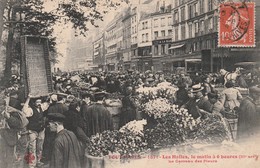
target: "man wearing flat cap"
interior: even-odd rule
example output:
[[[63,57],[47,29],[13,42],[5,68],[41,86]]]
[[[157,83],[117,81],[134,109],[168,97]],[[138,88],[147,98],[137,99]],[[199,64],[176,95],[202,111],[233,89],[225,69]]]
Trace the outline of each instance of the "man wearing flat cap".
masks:
[[[54,141],[53,149],[52,153],[49,167],[52,168],[79,168],[81,167],[80,156],[80,148],[78,140],[76,136],[73,132],[64,129],[63,122],[65,121],[65,117],[63,114],[57,113],[52,113],[47,116],[49,121],[48,125],[51,131],[56,132],[57,134]]]
[[[250,136],[254,135],[259,128],[259,110],[258,112],[256,106],[255,102],[260,96],[260,87],[256,86],[249,88],[249,96],[248,96],[244,99],[242,101],[238,110],[238,125],[237,136],[239,140],[242,140],[249,137]]]
[[[94,94],[94,96],[95,102],[88,107],[86,112],[85,115],[86,118],[85,118],[87,125],[87,134],[89,137],[98,133],[100,133],[106,130],[112,130],[113,128],[112,116],[105,106],[103,105],[103,101],[107,93],[105,92],[98,92]]]

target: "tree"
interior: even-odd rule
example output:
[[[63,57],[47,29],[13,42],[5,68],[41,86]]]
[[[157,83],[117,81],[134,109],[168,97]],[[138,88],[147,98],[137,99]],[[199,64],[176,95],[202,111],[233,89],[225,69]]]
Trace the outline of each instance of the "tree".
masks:
[[[4,23],[1,20],[3,17],[5,22],[6,28],[8,32],[8,36],[6,48],[6,61],[4,73],[4,77],[2,81],[8,81],[11,76],[11,70],[12,58],[14,57],[13,50],[15,45],[14,38],[14,34],[23,35],[36,35],[47,36],[50,40],[50,47],[51,52],[56,53],[55,47],[56,43],[52,33],[53,33],[53,25],[60,23],[65,23],[71,22],[74,29],[82,35],[85,35],[88,30],[88,24],[86,23],[90,23],[96,27],[95,20],[103,20],[104,15],[112,8],[115,8],[120,5],[120,2],[124,2],[124,0],[70,0],[72,1],[65,0],[62,2],[57,3],[57,8],[49,12],[44,11],[44,0],[1,0],[0,16],[0,32],[1,30],[0,39],[2,35],[2,31]]]

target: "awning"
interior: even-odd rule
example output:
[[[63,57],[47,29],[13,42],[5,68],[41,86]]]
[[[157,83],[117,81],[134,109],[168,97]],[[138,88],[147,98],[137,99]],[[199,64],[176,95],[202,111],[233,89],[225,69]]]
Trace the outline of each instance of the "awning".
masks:
[[[185,59],[186,62],[201,62],[201,59]]]
[[[181,45],[176,45],[169,48],[169,51],[171,49],[175,49],[183,47],[185,44],[179,44]]]

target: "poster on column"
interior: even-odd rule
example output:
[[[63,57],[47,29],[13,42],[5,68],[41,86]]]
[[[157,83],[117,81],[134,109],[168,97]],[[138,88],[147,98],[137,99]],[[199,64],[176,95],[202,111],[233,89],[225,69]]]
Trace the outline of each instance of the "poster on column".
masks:
[[[21,59],[21,75],[25,85],[25,95],[28,95],[29,93],[33,96],[45,96],[52,92],[52,83],[51,72],[49,56],[48,42],[47,38],[32,36],[22,36],[21,39],[22,61]]]

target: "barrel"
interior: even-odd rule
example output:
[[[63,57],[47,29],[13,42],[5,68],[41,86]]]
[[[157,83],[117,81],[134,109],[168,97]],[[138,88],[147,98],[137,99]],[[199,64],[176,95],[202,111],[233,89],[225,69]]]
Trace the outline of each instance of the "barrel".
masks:
[[[86,168],[105,168],[105,164],[104,157],[95,157],[87,154],[85,155],[86,159],[86,164],[85,162]]]

